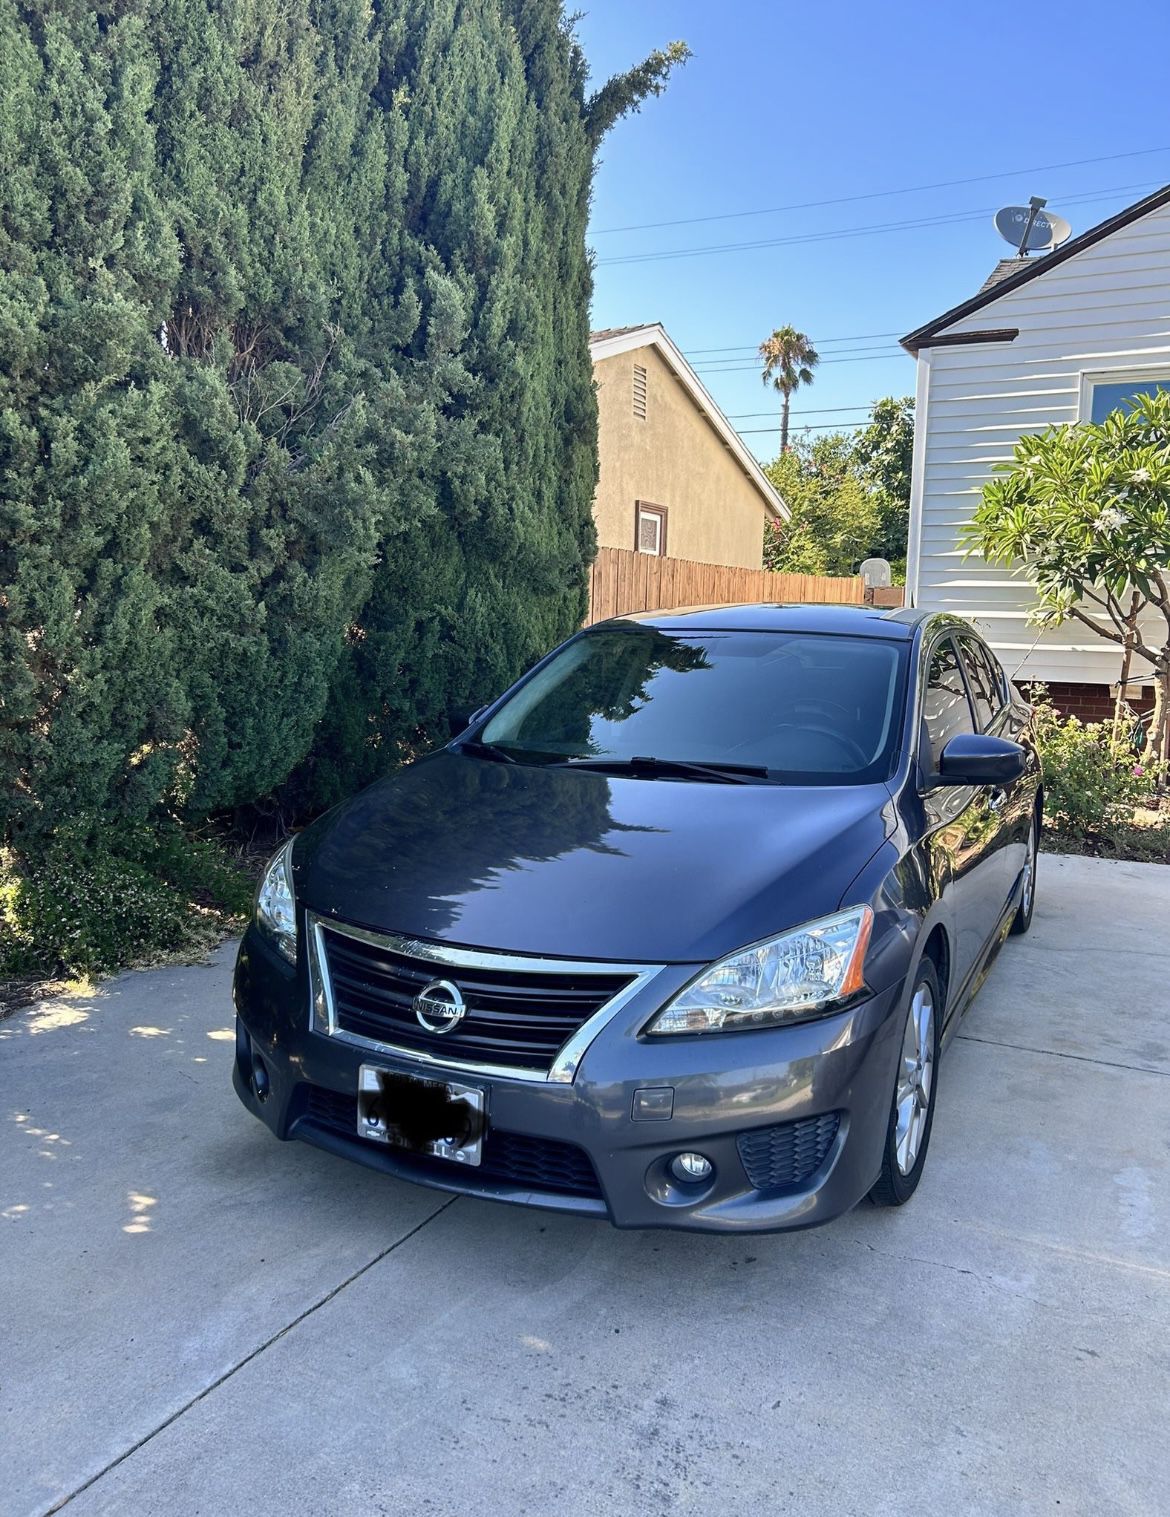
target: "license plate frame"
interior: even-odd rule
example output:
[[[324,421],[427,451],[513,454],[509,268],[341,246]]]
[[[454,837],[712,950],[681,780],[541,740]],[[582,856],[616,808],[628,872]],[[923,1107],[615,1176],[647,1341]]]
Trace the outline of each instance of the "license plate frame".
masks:
[[[470,1167],[481,1165],[483,1139],[487,1124],[487,1092],[483,1087],[405,1072],[387,1066],[364,1063],[359,1068],[357,1098],[357,1132],[360,1137],[400,1151],[440,1159]],[[448,1120],[452,1130],[442,1131]]]

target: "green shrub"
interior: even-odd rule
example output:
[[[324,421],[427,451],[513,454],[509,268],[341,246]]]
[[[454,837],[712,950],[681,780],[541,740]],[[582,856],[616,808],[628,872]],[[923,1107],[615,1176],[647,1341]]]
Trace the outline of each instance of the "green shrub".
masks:
[[[252,882],[210,840],[185,838],[174,826],[165,826],[159,835],[144,826],[113,839],[93,839],[78,833],[55,835],[32,863],[17,859],[10,851],[0,855],[0,977],[14,978],[102,972],[205,946],[228,924],[250,909]]]
[[[233,917],[241,917],[250,913],[256,883],[243,868],[226,854],[220,845],[211,839],[191,836],[171,821],[156,828],[144,826],[128,830],[118,838],[119,853],[176,891],[187,901]]]
[[[1077,840],[1104,839],[1133,824],[1135,808],[1151,798],[1156,775],[1133,751],[1126,731],[1115,741],[1111,723],[1087,724],[1074,717],[1062,717],[1052,705],[1042,687],[1031,691],[1035,714],[1035,729],[1044,769],[1046,819],[1055,830]]]

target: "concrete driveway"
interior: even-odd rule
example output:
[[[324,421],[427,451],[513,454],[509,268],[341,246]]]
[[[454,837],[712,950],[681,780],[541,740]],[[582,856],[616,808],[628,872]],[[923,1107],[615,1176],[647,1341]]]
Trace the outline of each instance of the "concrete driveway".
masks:
[[[90,998],[47,1002],[0,1025],[0,1513],[319,1514],[745,1514],[939,1511],[998,1514],[1165,1513],[1170,1496],[1170,869],[1044,857],[1034,932],[1005,950],[944,1064],[930,1164],[915,1202],[894,1214],[864,1207],[820,1232],[743,1239],[618,1232],[605,1225],[442,1196],[383,1178],[298,1144],[279,1145],[240,1108],[231,1090],[230,949],[204,967],[129,973]]]

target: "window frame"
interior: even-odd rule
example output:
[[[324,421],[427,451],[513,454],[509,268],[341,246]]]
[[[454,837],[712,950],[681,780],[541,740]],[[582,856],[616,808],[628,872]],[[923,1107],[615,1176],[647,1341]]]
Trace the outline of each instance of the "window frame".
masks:
[[[641,499],[636,499],[634,518],[634,551],[649,557],[665,558],[667,554],[668,510],[665,506]],[[658,551],[654,554],[643,548],[640,541],[640,528],[643,515],[657,517],[659,525]]]
[[[961,650],[956,638],[956,628],[947,626],[923,644],[919,667],[917,713],[917,743],[916,760],[921,781],[920,790],[926,792],[938,787],[939,771],[934,767],[932,746],[926,715],[926,698],[930,683],[930,669],[936,652],[943,643],[950,642],[955,652],[956,663],[964,689],[973,732],[978,733],[980,729]]]
[[[1170,391],[1170,364],[1135,365],[1103,370],[1081,370],[1079,377],[1078,421],[1091,422],[1094,389],[1099,385],[1132,383],[1139,389],[1146,379],[1157,383],[1160,388]]]
[[[1008,704],[1005,686],[1006,676],[989,648],[976,632],[961,630],[953,633],[959,652],[961,670],[968,687],[969,703],[977,722],[976,731],[990,733],[999,722]],[[978,726],[978,710],[974,692],[964,659],[966,644],[971,644],[986,656],[988,673],[992,676],[993,686],[998,697],[998,704],[993,707],[985,725]]]

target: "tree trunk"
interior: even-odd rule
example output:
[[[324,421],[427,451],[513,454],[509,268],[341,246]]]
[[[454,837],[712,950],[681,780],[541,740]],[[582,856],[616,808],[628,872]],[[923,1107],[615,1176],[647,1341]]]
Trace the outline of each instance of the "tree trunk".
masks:
[[[1135,592],[1132,597],[1129,615],[1125,619],[1126,639],[1114,713],[1112,740],[1115,748],[1120,741],[1122,718],[1122,714],[1127,704],[1127,686],[1130,674],[1134,649],[1133,644],[1137,637],[1137,624],[1142,602],[1140,595]]]
[[[787,392],[783,394],[782,408],[780,450],[781,454],[787,453],[788,447],[790,402],[791,397]]]
[[[1157,669],[1154,690],[1154,707],[1152,715],[1146,753],[1151,763],[1160,767],[1167,759],[1167,726],[1170,719],[1170,645],[1163,652],[1163,657]],[[1165,788],[1166,775],[1159,773],[1159,790]]]

